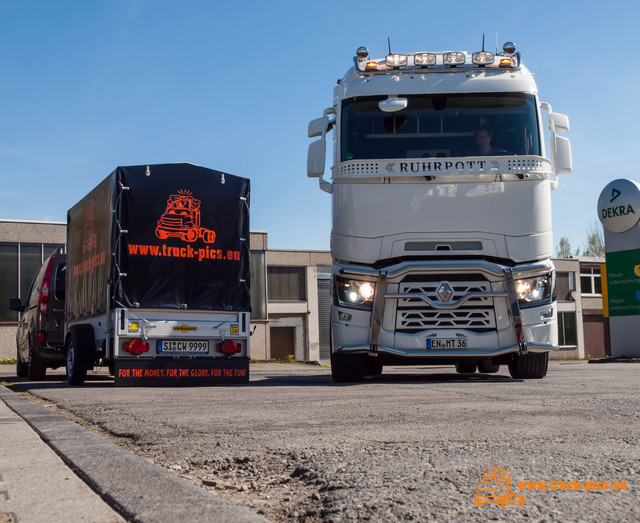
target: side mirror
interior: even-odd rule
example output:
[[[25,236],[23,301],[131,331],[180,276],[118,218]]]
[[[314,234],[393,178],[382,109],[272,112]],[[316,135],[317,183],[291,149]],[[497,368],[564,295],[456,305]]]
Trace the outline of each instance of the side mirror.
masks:
[[[548,115],[548,123],[550,131],[563,132],[569,132],[570,127],[569,122],[568,116],[563,114],[550,112]]]
[[[22,307],[21,300],[18,298],[11,298],[9,301],[9,306],[10,310],[16,311],[19,312],[23,312]]]
[[[324,137],[311,143],[308,148],[307,175],[311,178],[318,178],[323,176],[325,167],[326,144]]]
[[[568,138],[559,136],[554,134],[551,146],[553,147],[553,157],[554,169],[557,174],[566,174],[571,172],[572,168],[572,159],[570,142]]]
[[[312,138],[313,137],[321,136],[323,132],[327,132],[329,125],[329,119],[326,115],[322,117],[318,118],[311,121],[308,126],[308,137]]]

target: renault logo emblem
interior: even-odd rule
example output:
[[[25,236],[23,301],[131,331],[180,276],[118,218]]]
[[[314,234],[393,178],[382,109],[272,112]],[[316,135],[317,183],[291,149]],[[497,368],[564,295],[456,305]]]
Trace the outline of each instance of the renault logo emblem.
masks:
[[[436,293],[442,302],[448,302],[452,296],[453,294],[453,290],[449,284],[445,282],[441,284]]]

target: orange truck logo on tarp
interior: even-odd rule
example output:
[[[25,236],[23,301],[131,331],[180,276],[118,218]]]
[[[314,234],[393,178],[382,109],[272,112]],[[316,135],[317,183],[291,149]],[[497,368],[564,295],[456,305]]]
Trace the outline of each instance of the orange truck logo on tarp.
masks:
[[[513,488],[511,478],[511,471],[507,469],[500,463],[494,463],[489,467],[485,468],[481,478],[481,482],[476,489],[473,496],[473,500],[476,506],[481,506],[484,504],[491,504],[504,507],[513,504],[520,507],[525,505],[526,497],[513,493]]]
[[[212,230],[201,227],[201,201],[195,198],[190,191],[185,190],[181,190],[176,194],[170,195],[168,200],[166,209],[157,224],[155,231],[157,237],[164,240],[170,237],[175,237],[190,243],[200,239],[207,243],[215,243],[216,233]]]

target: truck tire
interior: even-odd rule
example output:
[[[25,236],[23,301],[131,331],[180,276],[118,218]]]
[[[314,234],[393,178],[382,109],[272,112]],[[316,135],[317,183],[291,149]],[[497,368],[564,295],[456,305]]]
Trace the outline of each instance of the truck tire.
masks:
[[[21,361],[19,352],[16,348],[16,376],[22,378],[27,377],[28,373],[28,365],[24,363]]]
[[[364,379],[366,370],[366,356],[358,354],[343,354],[331,353],[331,371],[333,380],[340,383],[361,381]]]
[[[45,377],[46,373],[46,365],[40,359],[38,353],[34,350],[33,346],[30,342],[29,349],[29,361],[27,367],[27,375],[30,380],[41,380]]]
[[[546,376],[548,368],[548,352],[543,353],[532,353],[515,355],[509,364],[509,370],[510,374],[513,379],[540,379]]]
[[[367,356],[365,362],[365,374],[369,376],[380,376],[383,371],[383,365],[381,357],[377,357]]]
[[[490,358],[485,358],[487,359],[482,359],[478,361],[478,371],[481,373],[494,373],[498,372],[500,368],[500,364],[494,364]]]
[[[472,374],[476,372],[476,360],[472,359],[463,359],[457,361],[455,366],[457,373],[464,374]]]
[[[70,328],[70,335],[67,343],[65,355],[66,357],[66,376],[69,384],[75,386],[79,386],[84,383],[88,369],[93,365],[92,356],[95,349],[93,328],[89,325],[77,325]]]

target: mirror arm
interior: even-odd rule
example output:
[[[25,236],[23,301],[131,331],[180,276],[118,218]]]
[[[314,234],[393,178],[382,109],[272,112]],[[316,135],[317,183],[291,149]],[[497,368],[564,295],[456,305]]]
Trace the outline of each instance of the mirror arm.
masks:
[[[324,173],[318,179],[320,189],[325,192],[332,194],[333,187],[332,183],[324,179]],[[326,143],[326,134],[334,128],[336,122],[335,118],[329,121],[327,128],[322,132],[322,140]],[[334,107],[329,107],[323,111],[323,116],[335,115],[338,113]]]

